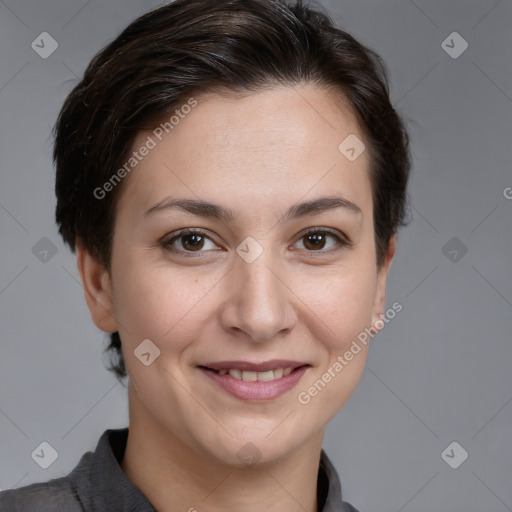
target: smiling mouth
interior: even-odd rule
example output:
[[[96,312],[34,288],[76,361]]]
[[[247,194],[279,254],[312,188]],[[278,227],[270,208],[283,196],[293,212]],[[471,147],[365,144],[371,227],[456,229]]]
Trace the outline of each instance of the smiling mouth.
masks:
[[[280,367],[264,371],[247,371],[234,368],[232,369],[214,369],[204,366],[200,366],[201,369],[207,370],[221,376],[226,376],[226,378],[232,378],[238,380],[242,380],[246,382],[268,382],[281,379],[281,378],[286,377],[300,369],[311,366],[308,364],[297,366],[298,367]]]

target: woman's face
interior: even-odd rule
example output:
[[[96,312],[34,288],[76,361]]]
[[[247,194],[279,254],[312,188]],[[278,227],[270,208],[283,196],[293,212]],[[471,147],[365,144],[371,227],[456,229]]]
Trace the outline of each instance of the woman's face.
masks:
[[[349,360],[343,357],[359,334],[372,325],[384,311],[385,280],[392,251],[379,272],[376,266],[372,204],[367,151],[354,159],[360,149],[353,137],[338,148],[350,133],[363,140],[362,132],[350,111],[339,106],[325,90],[311,86],[281,87],[243,97],[211,95],[196,96],[197,105],[180,111],[182,115],[169,134],[149,131],[139,134],[133,149],[155,144],[127,176],[117,207],[111,259],[112,313],[115,320],[96,314],[96,325],[105,330],[119,330],[131,386],[130,406],[134,414],[196,451],[228,464],[239,464],[245,452],[256,451],[262,462],[275,460],[315,439],[354,391],[363,371],[368,347],[360,343],[360,351]],[[340,198],[337,207],[308,209],[296,206],[325,198]],[[305,366],[287,375],[275,368]],[[189,208],[170,206],[175,201],[190,201]],[[199,201],[217,205],[205,208],[192,205]],[[201,234],[178,234],[185,228],[196,230]],[[232,212],[231,218],[216,215],[220,210]],[[334,363],[344,360],[341,371]],[[309,391],[316,381],[317,392]]]

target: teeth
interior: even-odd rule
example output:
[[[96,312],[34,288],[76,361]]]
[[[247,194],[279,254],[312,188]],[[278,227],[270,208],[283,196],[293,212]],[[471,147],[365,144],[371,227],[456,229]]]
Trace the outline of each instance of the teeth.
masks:
[[[257,372],[249,371],[243,371],[241,372],[242,380],[249,382],[254,382],[258,380],[258,374]]]
[[[227,372],[232,377],[239,380],[243,380],[247,382],[256,382],[254,381],[266,382],[282,378],[284,376],[290,375],[295,368],[278,368],[276,369],[262,372],[248,371],[241,371],[237,369],[219,370],[219,375],[225,375]]]
[[[242,373],[240,370],[234,369],[230,369],[228,372],[230,376],[239,380],[243,379],[242,378]]]
[[[268,370],[270,371],[263,372],[259,372],[257,375],[257,380],[260,381],[271,381],[275,379],[274,372],[273,370]]]
[[[275,380],[276,379],[281,378],[283,376],[284,372],[282,368],[278,368],[273,371]]]

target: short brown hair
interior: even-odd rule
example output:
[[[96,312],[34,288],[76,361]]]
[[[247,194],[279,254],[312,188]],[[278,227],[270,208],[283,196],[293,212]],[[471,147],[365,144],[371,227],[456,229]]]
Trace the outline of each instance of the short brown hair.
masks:
[[[297,1],[275,0],[177,0],[137,18],[124,31],[93,58],[80,81],[67,97],[54,127],[55,143],[53,155],[56,168],[56,220],[63,239],[74,252],[77,239],[109,269],[116,202],[122,186],[116,186],[100,200],[94,192],[111,178],[129,156],[136,135],[143,129],[154,127],[158,121],[193,95],[225,89],[237,92],[253,92],[278,84],[316,83],[336,90],[347,100],[363,131],[371,162],[370,176],[372,188],[377,266],[382,265],[391,237],[405,221],[408,179],[411,165],[408,135],[402,120],[390,103],[387,70],[381,58],[346,32],[337,28],[326,13]],[[127,376],[118,333],[113,333],[107,350],[113,350],[113,370],[119,378]]]

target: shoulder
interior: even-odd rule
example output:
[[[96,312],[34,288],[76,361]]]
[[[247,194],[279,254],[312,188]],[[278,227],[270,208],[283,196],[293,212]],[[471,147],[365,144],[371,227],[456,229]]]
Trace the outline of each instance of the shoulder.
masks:
[[[43,482],[35,483],[21,487],[0,492],[0,512],[85,512],[91,510],[98,510],[98,503],[103,504],[107,499],[111,503],[115,503],[117,498],[122,499],[127,487],[131,490],[128,480],[120,468],[118,461],[121,456],[126,444],[128,429],[109,429],[103,432],[97,444],[95,451],[88,451],[83,454],[78,463],[68,475]],[[127,483],[123,488],[119,483],[124,478]],[[113,510],[111,507],[104,510]]]
[[[45,482],[32,484],[18,488],[2,491],[0,493],[0,512],[79,512],[84,512],[78,497],[74,491],[72,483],[68,477],[62,477]]]
[[[344,509],[343,507],[343,512],[359,512],[356,508],[349,503],[344,501],[342,502]]]
[[[342,500],[342,488],[340,479],[336,469],[324,450],[321,450],[319,469],[318,486],[320,495],[324,495],[321,501],[325,502],[321,512],[360,512],[354,506],[347,502]]]

